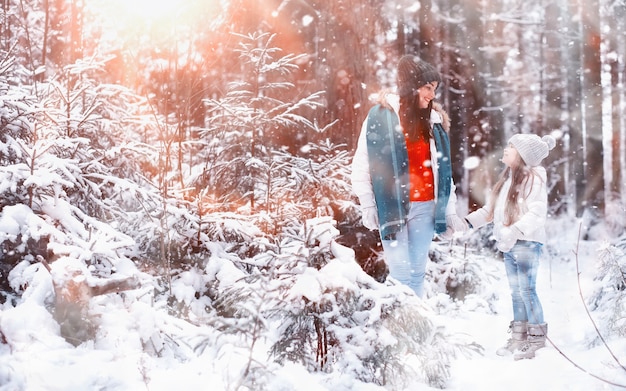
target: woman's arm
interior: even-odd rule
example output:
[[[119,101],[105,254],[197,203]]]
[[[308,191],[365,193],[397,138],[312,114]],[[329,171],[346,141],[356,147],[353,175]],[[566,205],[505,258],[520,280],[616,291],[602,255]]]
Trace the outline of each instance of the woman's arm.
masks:
[[[353,192],[356,194],[362,207],[376,206],[374,195],[369,169],[369,161],[366,136],[367,117],[363,123],[357,144],[357,148],[353,157],[351,179]]]

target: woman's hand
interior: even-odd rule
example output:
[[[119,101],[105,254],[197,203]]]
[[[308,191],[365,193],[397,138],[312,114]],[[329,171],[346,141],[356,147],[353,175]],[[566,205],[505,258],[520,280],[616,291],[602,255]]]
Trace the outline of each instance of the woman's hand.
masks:
[[[451,240],[454,236],[455,233],[464,233],[469,230],[469,226],[468,222],[464,219],[455,214],[451,214],[446,216],[446,224],[447,228],[445,232],[439,236],[444,240]]]
[[[362,222],[365,227],[371,230],[379,230],[379,222],[378,217],[377,210],[375,206],[370,206],[362,208]]]

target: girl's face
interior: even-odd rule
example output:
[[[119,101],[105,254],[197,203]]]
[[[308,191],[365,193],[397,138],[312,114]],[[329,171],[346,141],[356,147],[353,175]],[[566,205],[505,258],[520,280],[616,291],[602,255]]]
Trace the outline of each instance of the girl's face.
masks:
[[[435,97],[435,93],[438,86],[438,82],[434,81],[425,85],[417,89],[418,95],[417,97],[418,101],[418,105],[420,109],[424,109],[428,108],[429,104]]]
[[[519,165],[519,162],[521,159],[518,152],[514,147],[513,145],[509,143],[507,147],[505,147],[503,152],[503,156],[501,160],[505,165],[511,168],[515,167],[515,166]]]

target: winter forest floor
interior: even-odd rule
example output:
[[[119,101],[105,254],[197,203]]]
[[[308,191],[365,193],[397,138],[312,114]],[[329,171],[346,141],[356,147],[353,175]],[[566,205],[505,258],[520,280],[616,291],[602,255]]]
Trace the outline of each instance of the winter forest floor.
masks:
[[[456,391],[525,390],[575,391],[626,390],[626,370],[622,367],[626,362],[626,338],[607,338],[608,350],[599,339],[580,296],[589,297],[599,282],[594,281],[599,240],[578,241],[576,228],[563,223],[553,223],[538,276],[538,290],[549,327],[550,343],[531,360],[514,361],[511,357],[498,357],[495,352],[508,338],[507,330],[511,311],[507,284],[503,264],[498,254],[488,255],[477,249],[467,249],[466,258],[480,262],[481,270],[492,278],[479,297],[470,295],[458,303],[441,293],[429,296],[425,302],[435,312],[434,321],[453,333],[462,334],[484,347],[482,354],[460,355],[451,361],[450,376],[446,389]],[[220,348],[207,347],[202,354],[179,357],[157,357],[145,354],[146,346],[137,345],[135,335],[146,335],[157,323],[158,329],[191,339],[211,332],[163,314],[161,309],[134,303],[120,305],[119,299],[106,299],[99,304],[107,309],[101,325],[101,342],[83,344],[75,348],[60,338],[54,322],[33,297],[45,297],[46,283],[39,281],[39,289],[30,293],[31,301],[0,312],[1,328],[11,343],[0,343],[0,391],[144,390],[155,391],[178,389],[191,390],[250,390],[233,382],[247,357],[237,353],[237,341],[231,345],[220,342]],[[273,374],[264,389],[282,391],[303,390],[364,391],[389,389],[347,378],[339,373],[310,373],[297,364],[275,365],[267,363]],[[405,390],[435,390],[419,382],[408,386]],[[595,322],[602,323],[605,315],[590,311]],[[462,255],[464,250],[457,243],[449,249]],[[612,351],[619,363],[611,355]]]
[[[511,312],[508,294],[508,285],[505,279],[495,280],[493,289],[498,292],[499,298],[495,303],[496,315],[463,306],[457,314],[443,314],[444,320],[447,327],[458,332],[468,332],[485,348],[483,356],[462,357],[454,363],[452,378],[448,388],[452,390],[561,390],[565,391],[614,390],[626,388],[607,384],[594,376],[619,384],[626,385],[626,371],[619,368],[606,347],[600,344],[589,348],[584,341],[589,341],[595,333],[593,324],[587,315],[578,286],[574,253],[568,260],[544,259],[538,277],[538,290],[543,306],[546,321],[549,327],[547,347],[537,352],[537,356],[531,360],[514,361],[509,357],[505,358],[497,356],[495,352],[508,338],[507,330]],[[589,285],[589,278],[594,275],[594,244],[584,242],[581,246],[579,257],[582,289]],[[609,346],[623,365],[626,361],[626,339],[609,341]],[[503,262],[494,260],[493,268],[497,274],[503,276],[505,272]]]

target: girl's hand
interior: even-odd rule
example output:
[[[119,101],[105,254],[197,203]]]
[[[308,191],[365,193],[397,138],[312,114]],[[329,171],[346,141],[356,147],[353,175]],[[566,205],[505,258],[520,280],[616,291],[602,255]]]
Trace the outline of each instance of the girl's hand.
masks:
[[[522,235],[518,228],[514,226],[506,227],[501,229],[500,234],[500,238],[497,245],[498,250],[503,251],[501,252],[506,252],[510,251],[517,241]]]

